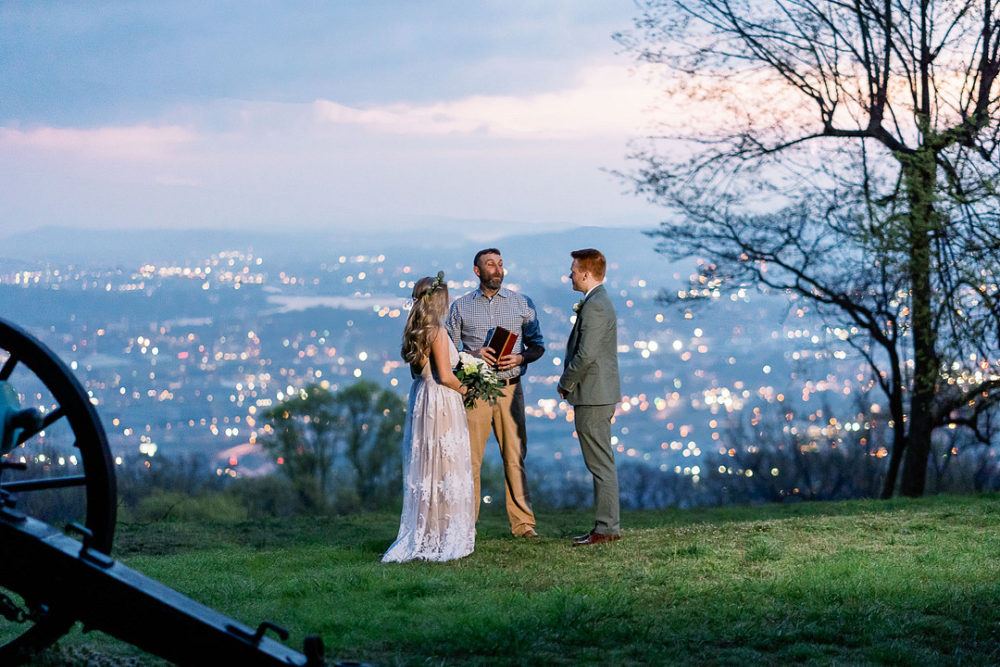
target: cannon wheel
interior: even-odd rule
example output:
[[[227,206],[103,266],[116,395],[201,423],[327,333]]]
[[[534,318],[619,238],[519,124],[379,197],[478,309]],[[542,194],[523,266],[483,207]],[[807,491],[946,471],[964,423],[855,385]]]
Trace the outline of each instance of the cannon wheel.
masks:
[[[49,494],[73,494],[74,503],[85,503],[85,507],[76,507],[77,518],[91,533],[85,544],[108,555],[112,546],[116,517],[116,486],[113,463],[104,430],[87,393],[66,365],[38,340],[13,324],[0,319],[0,381],[9,381],[16,390],[22,386],[21,407],[37,407],[43,415],[42,430],[22,433],[17,447],[0,462],[0,495],[16,499],[15,508],[32,515],[32,502]],[[76,619],[60,615],[59,609],[50,609],[44,600],[25,600],[17,605],[27,607],[24,622],[0,619],[0,664],[16,664],[52,644],[70,628]],[[60,433],[73,453],[74,466],[52,466],[51,457],[37,456],[47,444],[46,430]],[[0,585],[17,594],[17,577],[42,576],[46,573],[1,573]],[[8,465],[22,463],[27,469],[14,471]],[[4,545],[0,545],[0,569],[3,565]],[[38,516],[41,520],[49,522],[48,517]]]

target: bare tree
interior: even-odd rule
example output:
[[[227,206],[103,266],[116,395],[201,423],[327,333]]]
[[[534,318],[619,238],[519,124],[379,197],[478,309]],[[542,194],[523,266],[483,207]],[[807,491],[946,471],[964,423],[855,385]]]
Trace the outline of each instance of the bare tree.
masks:
[[[696,256],[706,259],[693,294],[700,296],[755,285],[803,297],[864,356],[886,397],[895,430],[883,497],[895,492],[913,496],[924,493],[933,430],[953,422],[976,432],[979,417],[1000,399],[998,372],[1000,237],[997,148],[1000,126],[997,76],[1000,65],[1000,11],[992,0],[640,0],[635,30],[617,36],[643,62],[662,72],[672,100],[687,95],[688,128],[674,127],[635,151],[639,166],[631,175],[639,191],[673,212],[657,232],[660,250],[672,258]]]

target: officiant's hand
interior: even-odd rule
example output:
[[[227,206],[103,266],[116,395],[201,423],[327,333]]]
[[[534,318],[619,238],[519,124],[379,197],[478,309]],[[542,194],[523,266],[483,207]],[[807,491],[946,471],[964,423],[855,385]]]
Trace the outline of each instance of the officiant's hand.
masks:
[[[498,365],[498,370],[508,370],[520,366],[523,361],[523,356],[520,354],[509,354],[500,358]]]
[[[475,355],[486,361],[491,366],[497,366],[497,361],[494,350],[491,347],[485,346],[477,351]]]

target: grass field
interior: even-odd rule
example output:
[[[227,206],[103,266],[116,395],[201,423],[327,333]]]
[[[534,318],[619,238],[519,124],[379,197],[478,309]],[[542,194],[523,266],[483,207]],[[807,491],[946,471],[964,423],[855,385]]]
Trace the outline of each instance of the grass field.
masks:
[[[568,538],[589,528],[589,512],[539,513],[540,540],[526,541],[509,537],[500,507],[483,512],[475,554],[454,563],[379,564],[379,556],[395,537],[398,517],[386,513],[268,523],[211,524],[173,523],[120,527],[114,554],[126,564],[252,627],[266,618],[292,631],[288,644],[300,651],[305,634],[321,634],[330,661],[353,660],[382,665],[545,664],[809,664],[986,665],[1000,662],[1000,495],[634,512],[623,515],[624,539],[613,544],[573,548]],[[101,634],[73,631],[39,659],[37,664],[154,665],[156,660]]]

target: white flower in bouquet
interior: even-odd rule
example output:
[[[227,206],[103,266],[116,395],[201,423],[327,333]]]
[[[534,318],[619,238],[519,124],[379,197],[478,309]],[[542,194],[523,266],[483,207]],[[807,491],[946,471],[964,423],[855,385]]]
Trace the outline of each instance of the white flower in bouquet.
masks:
[[[482,372],[485,368],[485,363],[483,360],[463,351],[459,353],[459,364],[461,369],[464,373],[471,374],[478,372]]]
[[[474,404],[476,399],[481,399],[493,404],[503,392],[503,385],[494,370],[489,367],[485,361],[465,352],[459,352],[459,362],[455,370],[455,374],[464,385],[469,388],[464,400],[465,405],[470,407]]]

